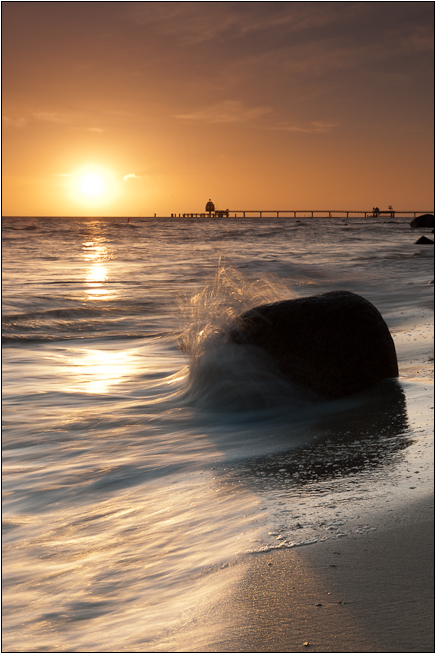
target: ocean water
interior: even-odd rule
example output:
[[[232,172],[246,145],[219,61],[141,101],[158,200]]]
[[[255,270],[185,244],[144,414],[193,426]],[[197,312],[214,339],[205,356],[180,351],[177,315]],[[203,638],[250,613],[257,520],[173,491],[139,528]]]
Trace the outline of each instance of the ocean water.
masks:
[[[151,218],[4,218],[3,233],[3,651],[206,651],[214,628],[200,629],[202,617],[224,593],[231,598],[232,582],[225,571],[242,557],[279,548],[316,547],[321,540],[347,537],[377,528],[376,513],[390,511],[431,491],[433,475],[433,247],[414,245],[419,235],[430,230],[410,230],[409,219],[305,218],[152,219]],[[393,333],[401,376],[348,399],[326,402],[287,382],[253,354],[236,345],[224,344],[218,335],[237,314],[260,303],[336,290],[349,290],[364,296],[378,308]]]

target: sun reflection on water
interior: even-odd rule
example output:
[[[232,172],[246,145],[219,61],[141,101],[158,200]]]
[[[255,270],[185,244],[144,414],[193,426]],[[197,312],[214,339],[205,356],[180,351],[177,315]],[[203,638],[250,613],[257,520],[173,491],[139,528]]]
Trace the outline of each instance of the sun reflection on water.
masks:
[[[101,263],[93,263],[91,267],[87,270],[86,279],[88,282],[93,283],[102,282],[106,281],[108,274],[108,268]]]
[[[86,270],[85,277],[87,284],[86,292],[89,300],[107,300],[114,297],[114,291],[108,288],[103,284],[108,281],[109,271],[106,261],[111,258],[110,254],[106,245],[101,244],[102,240],[96,239],[83,242],[83,258],[91,266]]]
[[[92,394],[104,394],[108,393],[112,386],[119,384],[125,381],[133,375],[134,369],[133,353],[124,351],[111,351],[88,349],[78,351],[78,355],[73,364],[75,381],[73,389]]]
[[[90,261],[94,261],[100,259],[105,259],[109,258],[108,248],[104,245],[99,245],[97,241],[87,241],[82,243],[84,249],[83,256],[85,260]]]
[[[73,390],[95,394],[107,394],[112,387],[125,381],[134,374],[133,352],[93,349],[81,349],[76,351],[73,359],[68,364],[68,377],[73,380]],[[86,265],[84,272],[86,299],[91,301],[102,300],[107,301],[113,299],[117,293],[109,286],[110,272],[109,261],[113,256],[107,247],[105,237],[100,235],[88,236],[88,240],[82,242],[82,255]]]

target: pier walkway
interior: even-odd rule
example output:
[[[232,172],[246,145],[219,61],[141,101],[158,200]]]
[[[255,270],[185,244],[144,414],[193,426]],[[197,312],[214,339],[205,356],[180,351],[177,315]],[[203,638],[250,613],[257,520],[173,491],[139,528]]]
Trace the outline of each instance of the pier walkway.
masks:
[[[387,215],[391,217],[414,217],[427,213],[434,214],[434,210],[420,211],[406,211],[387,209],[389,210],[380,210],[376,207],[371,210],[290,210],[262,210],[258,209],[254,210],[237,210],[231,209],[221,210],[217,210],[209,212],[193,213],[171,214],[171,217],[242,217],[248,216],[255,217],[287,217],[300,218],[309,217],[313,218],[334,217],[377,217],[381,215]]]

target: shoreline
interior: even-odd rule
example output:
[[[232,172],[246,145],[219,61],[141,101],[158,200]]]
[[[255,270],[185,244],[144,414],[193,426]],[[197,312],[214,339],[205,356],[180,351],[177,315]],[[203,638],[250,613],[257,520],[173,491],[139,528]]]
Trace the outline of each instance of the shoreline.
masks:
[[[199,611],[175,634],[153,651],[192,652],[366,652],[391,653],[434,652],[434,506],[433,493],[404,505],[393,513],[375,515],[376,531],[289,549],[249,554],[213,574],[209,583],[217,589],[216,601]]]
[[[367,534],[318,543],[289,550],[272,552],[254,556],[242,564],[247,568],[225,609],[234,616],[233,624],[210,651],[235,652],[434,652],[434,518],[433,495],[425,498],[410,504],[388,518],[388,523]]]

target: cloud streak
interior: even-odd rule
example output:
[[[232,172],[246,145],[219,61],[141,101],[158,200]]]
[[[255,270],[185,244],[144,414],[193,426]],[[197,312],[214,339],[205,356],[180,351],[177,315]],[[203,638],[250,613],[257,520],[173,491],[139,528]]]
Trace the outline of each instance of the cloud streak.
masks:
[[[138,175],[133,173],[128,173],[130,174],[126,174],[122,179],[125,181],[127,181],[130,179],[138,179],[142,177],[142,175]]]
[[[176,115],[175,118],[186,121],[196,122],[208,124],[237,125],[255,126],[261,129],[266,129],[287,132],[292,132],[309,134],[330,132],[334,128],[339,127],[337,123],[321,120],[316,120],[304,122],[293,121],[280,121],[275,118],[272,107],[255,107],[251,108],[246,106],[240,101],[231,100],[227,100],[220,103],[198,109],[186,114]]]
[[[28,122],[24,117],[20,116],[14,116],[2,115],[2,123],[5,128],[22,128],[26,126]]]
[[[36,123],[41,123],[56,126],[62,126],[81,129],[98,134],[105,132],[103,128],[93,126],[89,127],[85,124],[90,122],[89,118],[86,114],[70,113],[66,113],[54,111],[30,111],[22,115],[2,115],[2,123],[5,128],[21,128],[28,127]]]
[[[33,118],[39,121],[53,123],[68,123],[75,122],[76,117],[71,115],[58,113],[56,112],[50,112],[44,111],[42,112],[36,112],[32,114]]]
[[[270,112],[272,108],[266,107],[256,107],[250,108],[245,106],[242,102],[234,100],[225,100],[225,101],[209,106],[198,109],[186,114],[179,114],[174,117],[183,120],[201,122],[211,124],[217,123],[226,124],[240,124],[249,123]]]
[[[306,124],[296,124],[284,122],[278,124],[269,128],[280,131],[303,133],[307,134],[322,133],[326,133],[331,131],[335,128],[338,127],[338,123],[331,123],[320,121],[312,121]]]

